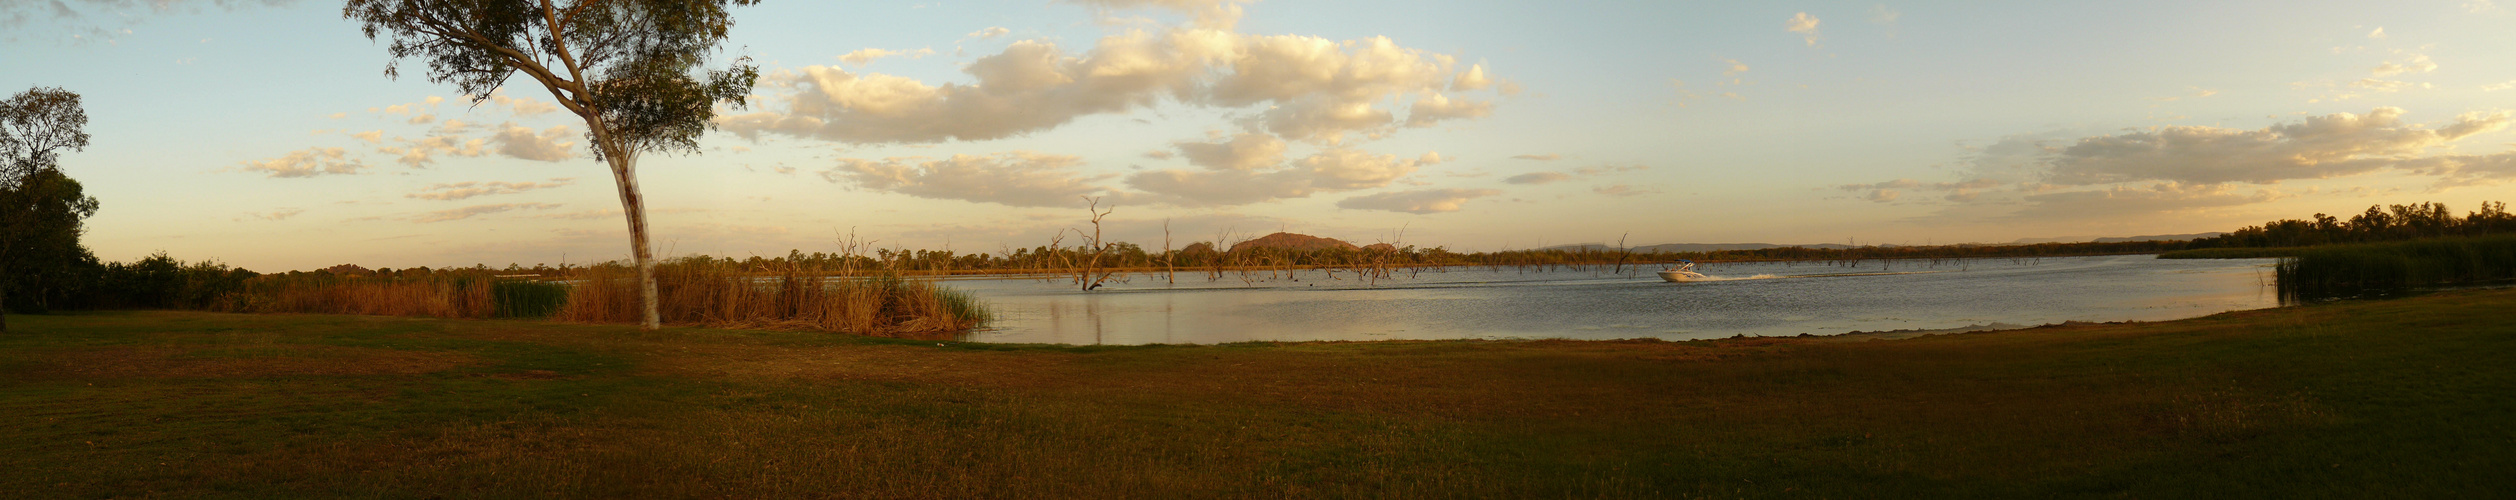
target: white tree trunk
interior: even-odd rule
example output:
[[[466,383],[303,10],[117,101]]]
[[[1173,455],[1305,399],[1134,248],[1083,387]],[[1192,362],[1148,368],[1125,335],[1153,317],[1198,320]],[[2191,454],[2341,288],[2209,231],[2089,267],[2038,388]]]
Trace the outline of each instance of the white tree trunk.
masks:
[[[655,264],[648,235],[646,216],[634,169],[636,153],[624,151],[620,148],[611,148],[613,153],[606,155],[615,177],[631,236],[633,257],[638,270],[642,308],[641,329],[652,330],[660,328],[659,301],[655,273]]]

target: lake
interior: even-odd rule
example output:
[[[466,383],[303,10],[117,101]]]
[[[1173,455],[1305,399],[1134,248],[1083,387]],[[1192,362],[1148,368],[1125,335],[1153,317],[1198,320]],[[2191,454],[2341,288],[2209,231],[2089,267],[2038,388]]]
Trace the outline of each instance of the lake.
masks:
[[[1205,344],[1252,341],[1439,339],[1687,339],[1994,327],[2009,328],[2077,321],[2157,321],[2277,306],[2268,259],[2162,260],[2140,255],[1948,261],[1864,261],[1854,265],[1816,262],[1708,263],[1697,268],[1715,281],[1668,284],[1646,268],[1525,270],[1517,268],[1462,267],[1401,271],[1386,279],[1366,280],[1350,271],[1224,272],[1218,279],[1204,272],[1180,272],[1172,284],[1159,275],[1131,274],[1091,292],[1078,291],[1070,276],[1046,279],[999,278],[949,280],[944,285],[973,294],[989,307],[996,319],[962,339],[977,342],[1087,344]]]

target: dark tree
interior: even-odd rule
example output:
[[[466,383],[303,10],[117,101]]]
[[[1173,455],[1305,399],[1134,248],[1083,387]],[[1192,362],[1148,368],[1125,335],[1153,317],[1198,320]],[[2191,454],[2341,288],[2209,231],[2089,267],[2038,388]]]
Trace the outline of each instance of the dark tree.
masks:
[[[39,253],[60,251],[64,248],[78,249],[77,240],[81,222],[96,211],[96,201],[81,194],[79,186],[58,171],[57,161],[61,152],[82,150],[90,137],[82,131],[87,120],[78,95],[59,88],[37,87],[0,102],[0,269],[14,270],[16,260],[38,261]],[[24,278],[15,272],[0,275],[0,304],[6,304],[6,291]],[[0,332],[6,332],[5,307],[0,307]]]
[[[728,7],[753,5],[758,0],[539,0],[348,0],[343,16],[361,23],[369,39],[390,38],[389,52],[397,64],[406,57],[425,60],[429,81],[454,84],[478,104],[518,73],[532,79],[586,123],[593,154],[611,167],[624,210],[641,282],[645,329],[659,328],[653,259],[644,208],[634,169],[637,155],[647,152],[697,153],[697,139],[713,126],[714,106],[721,101],[740,109],[757,78],[757,68],[742,57],[720,72],[700,69],[707,56],[726,38],[732,23]],[[387,65],[387,77],[398,76],[398,65]]]

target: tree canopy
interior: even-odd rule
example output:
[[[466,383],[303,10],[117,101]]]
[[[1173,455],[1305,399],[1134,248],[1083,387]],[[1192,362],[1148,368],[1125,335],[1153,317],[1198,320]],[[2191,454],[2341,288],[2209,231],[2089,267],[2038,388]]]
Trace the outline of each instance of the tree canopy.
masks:
[[[52,272],[87,254],[78,242],[84,220],[99,208],[96,199],[84,195],[82,187],[59,171],[57,163],[61,152],[82,150],[90,138],[83,130],[87,120],[78,94],[58,88],[36,87],[0,102],[0,332],[6,331],[5,310],[10,289],[42,289],[39,280],[60,275]]]

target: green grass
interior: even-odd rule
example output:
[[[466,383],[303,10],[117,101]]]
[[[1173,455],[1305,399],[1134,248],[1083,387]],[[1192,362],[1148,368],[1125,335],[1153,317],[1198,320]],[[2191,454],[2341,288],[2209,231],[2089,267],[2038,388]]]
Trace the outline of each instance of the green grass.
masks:
[[[2069,326],[1894,340],[1853,338],[1589,342],[1418,342],[1109,347],[1006,346],[784,332],[630,328],[521,321],[153,312],[14,317],[0,341],[1,492],[41,497],[1115,497],[2475,497],[2505,491],[2501,475],[2516,464],[2516,324],[2507,321],[2516,292],[2502,289],[2244,312],[2166,323]]]

